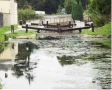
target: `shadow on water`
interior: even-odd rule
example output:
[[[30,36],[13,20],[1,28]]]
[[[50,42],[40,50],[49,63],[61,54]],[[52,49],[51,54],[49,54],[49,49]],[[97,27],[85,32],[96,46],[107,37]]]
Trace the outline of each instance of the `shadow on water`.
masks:
[[[38,40],[59,40],[61,38],[57,37],[47,36],[42,38],[40,37],[39,36]]]
[[[76,36],[71,36],[73,37],[67,37],[65,40],[65,37],[58,38],[54,38],[51,41],[51,37],[46,38],[42,40],[35,41],[29,42],[23,43],[25,42],[19,43],[10,43],[2,52],[1,50],[0,61],[0,75],[1,79],[5,80],[4,77],[4,73],[8,73],[9,75],[7,83],[4,88],[35,88],[54,89],[111,89],[111,60],[110,49],[102,47],[103,46],[95,44],[91,41],[81,40],[81,38]],[[14,82],[10,81],[13,80]],[[45,83],[45,85],[42,84]],[[20,86],[21,83],[21,87]]]

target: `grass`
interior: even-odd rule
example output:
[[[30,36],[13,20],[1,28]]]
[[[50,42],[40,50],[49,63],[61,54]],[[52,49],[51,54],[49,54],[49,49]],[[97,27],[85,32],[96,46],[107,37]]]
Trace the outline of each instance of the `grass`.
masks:
[[[89,30],[84,30],[83,29],[82,34],[95,35],[102,35],[108,37],[111,37],[111,23],[112,22],[108,23],[101,27],[95,28],[95,31],[93,33],[92,31],[88,29]],[[95,41],[96,42],[103,45],[108,47],[111,48],[111,42],[110,38],[106,39],[108,40],[101,40],[97,41],[99,40]]]
[[[35,34],[36,34],[38,33],[32,30],[29,30],[27,34],[25,31],[26,30],[21,30],[19,31],[14,33],[10,33],[6,35],[9,37],[13,37],[22,36],[29,36]]]
[[[11,30],[11,26],[7,26],[0,28],[0,42],[3,42],[4,40],[4,33]],[[19,25],[14,25],[14,28],[17,29],[17,26]]]
[[[102,40],[98,41],[100,40],[96,41],[96,42],[103,45],[104,46],[111,48],[111,40],[107,39],[106,40]]]
[[[5,35],[8,40],[8,37],[12,37],[23,36],[28,36],[34,34],[36,34],[36,32],[32,30],[31,32],[29,29],[28,33],[24,32],[26,31],[24,30],[25,31],[21,30],[20,31],[13,33],[6,34],[4,33],[11,30],[11,26],[7,26],[0,28],[0,42],[2,42],[6,39],[4,37]],[[14,29],[17,29],[18,25],[14,25]]]
[[[87,29],[82,31],[82,34],[95,35],[100,35],[107,36],[107,37],[111,35],[111,22],[107,24],[105,24],[105,25],[101,27],[95,28],[95,31],[93,33],[91,30]]]

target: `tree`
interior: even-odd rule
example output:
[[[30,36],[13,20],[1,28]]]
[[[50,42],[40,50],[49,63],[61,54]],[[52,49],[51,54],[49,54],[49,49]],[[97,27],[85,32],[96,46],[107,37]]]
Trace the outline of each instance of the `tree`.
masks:
[[[111,1],[109,0],[99,0],[101,1],[97,0],[90,0],[90,2],[88,6],[88,10],[87,8],[88,12],[88,13],[91,19],[96,25],[97,26],[103,26],[106,22],[110,22],[111,18],[110,20],[111,16]]]
[[[81,2],[77,3],[79,2],[74,1],[72,5],[72,12],[71,10],[73,20],[82,20],[83,18],[83,10]]]
[[[81,4],[80,8],[86,9],[86,8],[88,4],[89,0],[75,0],[77,1],[71,0],[66,0],[64,4],[64,6],[66,10],[67,14],[71,14],[73,2],[77,2],[80,6]],[[82,6],[83,6],[83,7],[82,8]]]
[[[59,4],[57,11],[58,14],[61,14],[62,8],[61,4],[60,6]]]
[[[89,0],[80,0],[82,4],[83,9],[86,10],[87,8],[87,6],[89,2]]]
[[[64,2],[64,6],[67,14],[71,14],[72,8],[73,0],[67,0]]]
[[[63,4],[65,0],[31,0],[31,4],[34,10],[40,10],[44,11],[48,14],[56,13],[59,5],[61,5],[62,8],[63,6]]]
[[[27,0],[16,0],[18,4],[18,9],[31,9],[32,7]]]

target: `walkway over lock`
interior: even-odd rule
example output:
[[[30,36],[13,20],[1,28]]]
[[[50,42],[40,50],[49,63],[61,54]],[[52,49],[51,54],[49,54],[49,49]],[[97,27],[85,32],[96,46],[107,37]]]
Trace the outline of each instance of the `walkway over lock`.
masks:
[[[41,31],[48,31],[60,33],[67,32],[71,32],[75,30],[79,30],[80,34],[83,29],[87,29],[92,28],[92,32],[94,32],[94,27],[93,23],[89,24],[85,23],[86,24],[82,27],[76,27],[77,24],[72,24],[70,20],[68,24],[61,25],[60,23],[54,24],[49,24],[47,20],[46,24],[43,23],[43,20],[42,22],[42,26],[45,26],[43,28],[39,28],[38,24],[39,25],[40,24],[35,23],[31,23],[31,25],[26,24],[25,26],[22,26],[22,28],[26,28],[26,34],[28,31],[28,29],[36,30],[39,34]],[[32,25],[33,25],[33,26],[32,27]],[[35,26],[35,27],[34,28],[34,26]],[[75,27],[74,28],[74,26],[75,26]]]

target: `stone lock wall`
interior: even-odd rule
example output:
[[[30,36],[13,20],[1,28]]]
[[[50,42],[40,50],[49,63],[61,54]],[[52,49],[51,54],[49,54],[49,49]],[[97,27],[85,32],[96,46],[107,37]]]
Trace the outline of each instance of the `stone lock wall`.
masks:
[[[70,16],[72,15],[56,15],[52,16],[48,15],[50,16],[44,16],[44,18],[42,19],[33,20],[29,20],[30,23],[37,23],[41,24],[43,20],[43,23],[46,23],[48,20],[48,23],[57,23],[66,22],[73,21],[72,17]],[[28,22],[28,21],[27,20],[27,22]]]

